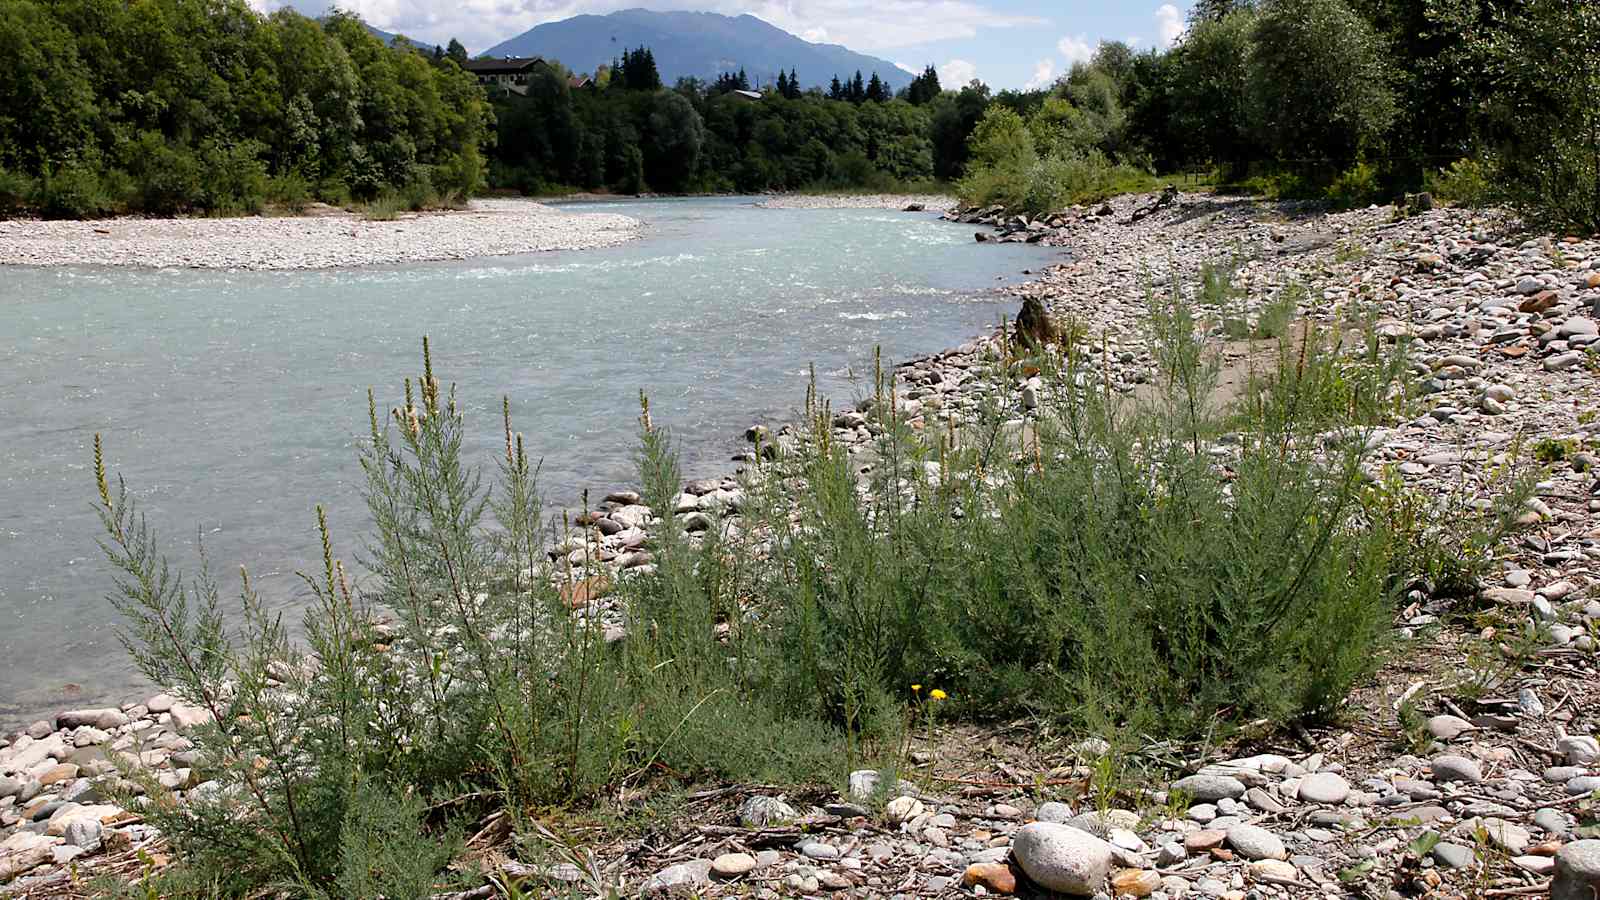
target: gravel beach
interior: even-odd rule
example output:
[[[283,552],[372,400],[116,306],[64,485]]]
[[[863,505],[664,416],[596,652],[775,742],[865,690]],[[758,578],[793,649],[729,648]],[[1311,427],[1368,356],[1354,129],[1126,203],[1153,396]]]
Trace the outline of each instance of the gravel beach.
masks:
[[[288,217],[148,219],[130,218],[83,221],[0,220],[0,265],[62,266],[91,265],[270,270],[313,269],[445,260],[613,246],[639,237],[643,228],[637,220],[622,215],[572,212],[525,200],[474,200],[467,210],[404,214],[394,221],[371,221],[349,213]]]

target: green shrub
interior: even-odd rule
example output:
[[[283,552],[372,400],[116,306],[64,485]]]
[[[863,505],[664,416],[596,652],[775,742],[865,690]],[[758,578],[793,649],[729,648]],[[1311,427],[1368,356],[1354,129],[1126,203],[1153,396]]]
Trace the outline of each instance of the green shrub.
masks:
[[[108,194],[100,176],[94,169],[83,165],[69,165],[45,173],[36,183],[36,193],[33,204],[46,218],[86,218],[113,213],[117,207],[116,199]]]
[[[303,176],[296,172],[287,172],[268,179],[265,189],[266,199],[289,212],[296,213],[303,212],[310,204],[312,197],[312,187]]]
[[[28,207],[30,199],[36,191],[34,180],[22,173],[0,168],[0,215],[10,215],[22,212]]]
[[[199,148],[200,175],[203,188],[203,206],[209,212],[223,214],[257,214],[264,208],[268,181],[264,164],[259,157],[265,148],[258,142],[251,140],[235,141],[206,141]]]
[[[136,204],[143,213],[167,216],[205,206],[204,173],[199,159],[186,148],[178,147],[152,132],[144,132],[127,155],[136,167],[134,171]]]
[[[1431,170],[1425,174],[1424,188],[1438,200],[1473,208],[1485,206],[1492,200],[1493,194],[1488,168],[1482,162],[1472,159],[1460,159],[1447,168]]]
[[[1371,670],[1395,597],[1391,534],[1360,516],[1362,442],[1323,455],[1290,396],[1298,382],[1274,380],[1251,434],[1242,435],[1225,474],[1210,453],[1229,420],[1208,401],[1215,372],[1203,362],[1187,311],[1177,303],[1159,306],[1154,317],[1163,339],[1162,394],[1147,406],[1063,388],[1050,393],[1033,437],[1019,439],[1006,423],[1015,412],[994,409],[985,428],[952,446],[923,444],[885,412],[866,506],[856,503],[853,459],[828,443],[820,417],[810,436],[816,447],[800,463],[804,484],[798,525],[777,522],[778,577],[768,584],[786,639],[788,702],[857,729],[914,681],[945,686],[986,716],[1031,711],[1085,727],[1135,729],[1142,734],[1193,736],[1227,721],[1329,714],[1356,680]],[[1082,347],[1068,347],[1052,383],[1068,385],[1098,364]]]
[[[396,220],[401,212],[410,209],[405,198],[397,192],[391,191],[385,191],[369,202],[362,205],[359,209],[362,217],[370,221],[391,221]]]
[[[1325,192],[1326,199],[1334,206],[1341,209],[1351,209],[1376,202],[1380,198],[1381,192],[1377,169],[1364,160],[1356,163],[1349,169],[1336,176]]]

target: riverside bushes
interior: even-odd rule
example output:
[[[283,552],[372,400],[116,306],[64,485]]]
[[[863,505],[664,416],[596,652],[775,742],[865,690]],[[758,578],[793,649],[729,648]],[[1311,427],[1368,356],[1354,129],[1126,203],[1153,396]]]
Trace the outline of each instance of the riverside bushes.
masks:
[[[114,491],[96,442],[98,496],[129,649],[145,674],[216,716],[195,734],[203,776],[217,784],[174,806],[154,783],[142,808],[187,864],[167,887],[210,895],[247,895],[265,886],[303,896],[414,897],[452,881],[444,866],[466,831],[491,811],[585,806],[650,780],[840,779],[850,768],[893,761],[916,682],[950,694],[950,713],[978,720],[1029,713],[1085,730],[1186,738],[1253,720],[1333,715],[1352,684],[1374,666],[1398,594],[1414,580],[1416,519],[1377,515],[1363,471],[1365,439],[1322,433],[1319,371],[1343,364],[1309,341],[1234,407],[1213,400],[1215,369],[1201,349],[1188,309],[1174,297],[1152,305],[1162,367],[1158,390],[1146,401],[1123,400],[1095,385],[1097,349],[1072,327],[1061,348],[1009,347],[992,359],[990,400],[975,421],[912,430],[891,380],[881,372],[865,405],[876,445],[853,456],[833,437],[833,410],[812,396],[793,442],[749,477],[742,517],[716,520],[697,544],[670,514],[651,528],[650,565],[614,582],[596,562],[582,519],[544,522],[534,467],[506,404],[494,487],[461,457],[466,421],[424,347],[423,371],[386,415],[372,398],[360,458],[373,530],[361,559],[370,576],[353,582],[319,511],[324,554],[303,576],[310,601],[298,643],[243,578],[234,622],[209,574],[187,582],[171,572],[126,489]],[[638,464],[643,503],[669,511],[682,482],[670,436],[642,405]],[[1025,419],[1013,388],[1035,366],[1046,376],[1038,411]],[[1347,379],[1348,390],[1390,392],[1390,378]]]

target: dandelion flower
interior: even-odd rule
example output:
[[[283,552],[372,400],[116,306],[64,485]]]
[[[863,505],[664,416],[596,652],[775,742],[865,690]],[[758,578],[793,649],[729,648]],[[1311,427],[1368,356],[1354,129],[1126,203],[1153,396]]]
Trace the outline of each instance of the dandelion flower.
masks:
[[[948,698],[946,692],[941,689],[934,688],[930,693],[930,698],[937,701],[941,701]]]
[[[912,684],[911,689],[915,692],[920,692],[922,685],[920,684]]]

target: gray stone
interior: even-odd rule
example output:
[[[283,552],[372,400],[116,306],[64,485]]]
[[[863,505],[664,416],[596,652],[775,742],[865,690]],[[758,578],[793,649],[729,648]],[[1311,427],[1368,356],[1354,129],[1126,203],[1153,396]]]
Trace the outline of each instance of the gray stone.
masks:
[[[1022,826],[1013,839],[1013,852],[1019,865],[1032,881],[1047,889],[1077,896],[1090,896],[1099,891],[1111,871],[1113,852],[1111,845],[1090,834],[1061,824],[1037,822]]]
[[[1246,787],[1240,780],[1228,776],[1196,774],[1179,780],[1171,785],[1173,791],[1181,791],[1198,801],[1213,802],[1224,799],[1236,799],[1245,795]]]
[[[91,850],[98,848],[102,840],[104,827],[98,820],[86,817],[81,817],[70,820],[65,828],[64,837],[67,844]]]
[[[1566,816],[1554,809],[1544,808],[1537,811],[1532,818],[1533,823],[1553,836],[1560,837],[1568,833],[1570,826]]]
[[[837,860],[840,856],[840,850],[832,845],[817,841],[802,844],[799,848],[799,852],[804,856],[811,859],[826,861]]]
[[[1052,801],[1047,801],[1039,806],[1035,813],[1036,821],[1061,824],[1071,819],[1075,814],[1071,807],[1063,803]]]
[[[92,726],[105,730],[111,730],[128,724],[129,718],[118,708],[100,708],[69,711],[58,715],[56,721],[59,728],[70,729],[86,725]]]
[[[1600,776],[1580,776],[1570,779],[1565,785],[1565,790],[1569,795],[1574,796],[1600,791]]]
[[[1600,743],[1592,736],[1568,736],[1560,739],[1556,742],[1556,749],[1565,754],[1568,764],[1574,766],[1588,766],[1600,760]]]
[[[1438,864],[1447,869],[1463,869],[1472,865],[1475,859],[1475,852],[1471,847],[1453,843],[1440,841],[1432,850],[1432,856]]]
[[[799,817],[799,813],[791,806],[778,798],[763,796],[752,796],[745,800],[739,810],[740,821],[747,828],[763,828],[786,823]]]
[[[1465,757],[1453,755],[1443,755],[1434,758],[1431,763],[1434,780],[1441,783],[1456,782],[1476,783],[1482,781],[1481,769],[1476,762]]]
[[[756,869],[758,864],[755,857],[745,853],[727,853],[719,856],[711,862],[711,874],[719,878],[726,879],[736,878],[747,874]]]
[[[644,885],[642,889],[643,893],[648,896],[683,895],[687,896],[695,894],[699,887],[709,882],[712,863],[710,860],[694,860],[689,862],[669,867],[654,874]]]
[[[1264,788],[1250,788],[1245,795],[1245,802],[1251,808],[1265,813],[1276,814],[1285,812],[1286,808],[1280,801]]]
[[[1461,718],[1451,715],[1435,715],[1428,720],[1426,727],[1430,735],[1439,740],[1450,741],[1462,734],[1474,730],[1474,726],[1469,722]]]
[[[1600,895],[1600,840],[1582,840],[1567,844],[1557,853],[1554,874],[1551,886],[1550,900],[1592,900]]]
[[[1227,830],[1227,843],[1243,857],[1249,860],[1272,859],[1285,859],[1287,855],[1286,850],[1281,840],[1269,831],[1258,826],[1246,824],[1237,824]]]
[[[1342,803],[1350,792],[1350,786],[1344,778],[1335,773],[1323,772],[1306,776],[1301,780],[1298,790],[1298,798],[1310,802],[1332,804]]]
[[[17,795],[22,790],[23,784],[22,780],[18,778],[9,776],[0,776],[0,799]]]
[[[1490,842],[1511,854],[1519,854],[1525,851],[1531,843],[1531,835],[1528,830],[1515,823],[1492,817],[1481,819],[1481,825]]]

